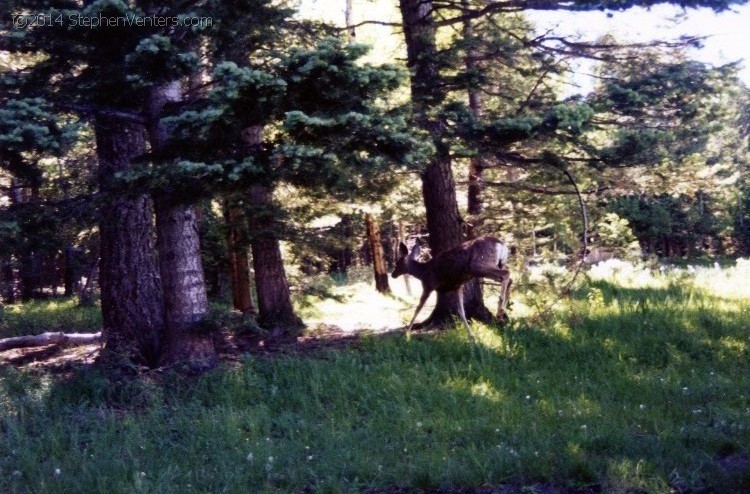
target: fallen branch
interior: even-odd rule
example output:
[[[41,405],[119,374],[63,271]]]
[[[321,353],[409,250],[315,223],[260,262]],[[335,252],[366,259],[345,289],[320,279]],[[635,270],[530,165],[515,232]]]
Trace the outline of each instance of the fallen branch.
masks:
[[[68,334],[60,332],[48,332],[38,335],[29,335],[0,339],[0,351],[18,348],[35,347],[44,346],[54,344],[69,344],[80,345],[84,344],[97,343],[101,341],[101,332],[93,333],[72,333]]]

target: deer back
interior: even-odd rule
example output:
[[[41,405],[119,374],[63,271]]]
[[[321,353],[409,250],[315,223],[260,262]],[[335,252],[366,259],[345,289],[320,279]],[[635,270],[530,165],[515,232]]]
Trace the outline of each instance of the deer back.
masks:
[[[423,281],[433,286],[435,290],[442,292],[454,290],[474,278],[486,276],[488,271],[496,269],[506,264],[508,260],[508,250],[503,241],[492,237],[481,237],[463,243],[459,246],[442,253],[429,262],[429,280]]]

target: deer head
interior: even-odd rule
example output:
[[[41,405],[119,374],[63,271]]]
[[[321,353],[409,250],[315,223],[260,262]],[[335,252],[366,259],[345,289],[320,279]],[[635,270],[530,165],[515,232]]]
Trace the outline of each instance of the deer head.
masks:
[[[421,250],[418,244],[415,244],[410,253],[405,243],[401,242],[399,245],[399,259],[396,261],[394,269],[391,277],[396,278],[404,274],[409,274],[411,269],[413,269],[413,264],[418,262],[418,260]]]

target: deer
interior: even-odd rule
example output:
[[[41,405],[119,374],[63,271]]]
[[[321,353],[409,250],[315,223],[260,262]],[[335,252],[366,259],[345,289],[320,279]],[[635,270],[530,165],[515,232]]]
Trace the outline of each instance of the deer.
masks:
[[[471,339],[473,338],[469,324],[465,316],[462,288],[465,283],[476,278],[491,278],[501,283],[501,295],[498,310],[498,317],[503,319],[507,317],[505,312],[512,282],[508,265],[509,250],[504,241],[493,237],[478,237],[440,254],[426,262],[419,262],[420,246],[416,243],[410,252],[402,241],[399,246],[399,257],[392,273],[393,279],[408,273],[421,281],[423,290],[418,305],[406,331],[410,331],[419,313],[432,292],[445,293],[456,291],[458,296],[458,307],[459,315]]]

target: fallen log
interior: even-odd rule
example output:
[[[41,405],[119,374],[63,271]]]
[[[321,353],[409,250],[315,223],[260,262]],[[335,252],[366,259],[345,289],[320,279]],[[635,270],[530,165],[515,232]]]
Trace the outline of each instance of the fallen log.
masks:
[[[37,335],[29,335],[0,339],[0,351],[18,348],[35,347],[44,346],[54,344],[70,344],[79,345],[84,344],[97,343],[101,341],[101,332],[93,333],[73,333],[51,332],[47,332]]]

